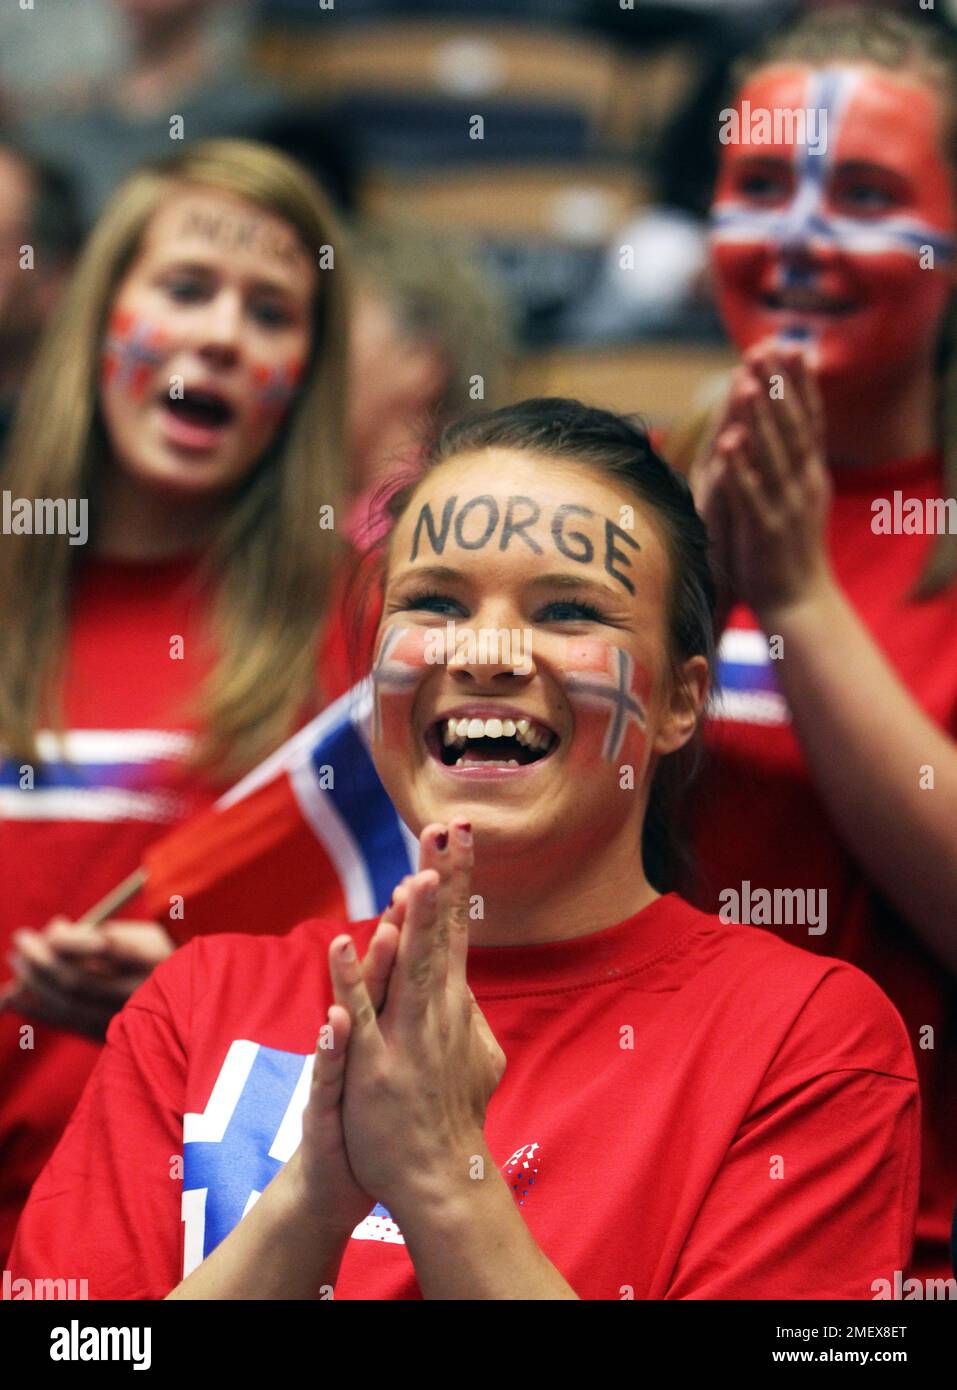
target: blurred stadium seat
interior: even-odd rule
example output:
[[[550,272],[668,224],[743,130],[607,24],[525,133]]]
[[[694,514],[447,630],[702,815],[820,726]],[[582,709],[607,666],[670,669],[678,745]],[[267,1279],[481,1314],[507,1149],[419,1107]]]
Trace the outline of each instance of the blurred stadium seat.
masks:
[[[586,130],[599,139],[610,127],[619,85],[621,58],[612,43],[582,32],[500,22],[409,19],[389,22],[315,24],[309,28],[268,27],[259,34],[253,49],[258,70],[291,89],[332,101],[350,96],[406,96],[421,104],[426,98],[547,107],[577,113]],[[479,108],[487,117],[490,108]]]
[[[330,9],[321,8],[322,0],[257,0],[256,12],[261,22],[312,25],[327,23],[334,13],[335,19],[346,22],[410,16],[453,17],[475,18],[476,0],[336,0]],[[595,0],[480,0],[483,17],[530,20],[538,20],[554,24],[591,21],[595,11]]]
[[[515,400],[530,396],[571,396],[617,412],[641,414],[651,425],[666,429],[685,420],[691,411],[707,408],[736,359],[729,349],[654,344],[630,346],[611,350],[587,351],[558,350],[527,356],[515,372],[512,396]]]
[[[600,274],[608,238],[643,197],[636,166],[626,161],[595,160],[590,162],[486,165],[476,169],[380,170],[370,172],[360,184],[359,201],[362,210],[380,219],[411,217],[434,227],[469,232],[483,244],[490,269],[500,280],[515,307],[518,332],[528,346],[552,343],[563,312],[593,285]]]
[[[647,53],[623,53],[618,64],[611,110],[605,132],[608,145],[625,150],[650,150],[667,124],[689,100],[702,75],[701,52],[692,44],[676,43]]]
[[[597,160],[591,162],[487,165],[475,170],[458,167],[417,171],[377,170],[367,175],[360,185],[359,202],[364,211],[378,217],[413,215],[428,223],[476,232],[494,240],[537,240],[569,245],[602,245],[642,201],[642,187],[636,168],[629,162]]]

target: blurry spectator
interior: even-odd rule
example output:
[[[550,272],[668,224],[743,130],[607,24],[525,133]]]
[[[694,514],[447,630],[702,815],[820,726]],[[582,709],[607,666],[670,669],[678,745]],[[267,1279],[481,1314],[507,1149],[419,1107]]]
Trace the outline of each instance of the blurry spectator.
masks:
[[[377,482],[388,469],[415,461],[445,423],[469,411],[499,404],[511,349],[511,325],[499,287],[477,267],[477,251],[471,242],[411,225],[373,224],[361,228],[353,245],[355,288],[350,326],[350,375],[348,409],[352,486],[359,499],[351,524],[360,540],[366,523],[365,502]]]
[[[27,10],[14,0],[10,0],[0,7],[0,94],[10,114],[69,110],[90,99],[91,89],[110,78],[123,60],[125,47],[122,31],[115,21],[112,0],[40,0]]]
[[[188,144],[173,160],[137,171],[117,192],[87,243],[26,380],[8,448],[4,484],[31,514],[27,528],[9,527],[0,544],[0,884],[0,942],[7,963],[15,931],[18,984],[0,1007],[0,1265],[22,1201],[60,1135],[93,1065],[108,1019],[173,943],[131,903],[128,920],[82,938],[97,957],[83,970],[70,923],[136,867],[149,844],[220,794],[351,682],[341,674],[342,618],[329,604],[343,546],[318,518],[341,497],[347,275],[341,232],[318,188],[294,164],[251,142],[213,141]],[[33,520],[32,498],[68,501],[77,524],[69,535]],[[22,1050],[15,1008],[39,1019],[35,1050]],[[336,248],[335,266],[320,274],[317,263],[328,245]]]
[[[568,309],[559,330],[565,340],[597,343],[655,335],[709,337],[722,334],[709,291],[706,228],[708,202],[715,172],[717,119],[732,63],[793,9],[793,0],[768,0],[760,6],[741,0],[683,0],[667,4],[636,4],[633,10],[597,5],[592,19],[624,45],[654,52],[677,44],[694,50],[698,73],[690,92],[645,154],[652,201],[619,228],[608,247],[602,270],[590,291]]]
[[[73,186],[59,170],[12,144],[0,144],[0,315],[0,450],[38,338],[68,278],[82,237]]]
[[[717,172],[719,113],[729,100],[732,69],[737,61],[802,12],[832,8],[843,0],[680,0],[661,3],[636,2],[631,9],[596,0],[589,21],[626,46],[649,49],[676,43],[694,48],[700,70],[689,95],[661,131],[647,157],[652,203],[619,229],[608,248],[601,274],[565,313],[556,332],[565,341],[597,343],[640,337],[724,337],[711,294],[706,220]],[[920,20],[947,29],[952,24],[942,8],[921,10]],[[875,9],[913,11],[911,0],[875,0]]]
[[[214,136],[257,136],[265,123],[286,110],[283,93],[246,70],[243,41],[246,0],[111,0],[112,21],[128,43],[128,56],[121,71],[102,87],[84,110],[65,121],[61,112],[34,112],[23,117],[22,126],[31,143],[75,173],[82,192],[84,218],[91,223],[120,180],[144,161],[177,152],[177,139],[187,142]]]

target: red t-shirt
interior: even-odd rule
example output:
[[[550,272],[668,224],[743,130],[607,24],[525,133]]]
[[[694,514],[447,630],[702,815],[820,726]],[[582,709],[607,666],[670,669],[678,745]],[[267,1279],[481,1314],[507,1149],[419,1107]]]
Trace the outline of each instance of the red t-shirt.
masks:
[[[851,966],[797,950],[763,930],[720,923],[670,894],[615,926],[567,942],[469,949],[467,977],[508,1060],[488,1108],[485,1136],[538,1245],[582,1298],[872,1298],[872,1282],[906,1269],[912,1242],[919,1169],[919,1101],[912,1053],[898,1014],[873,982]],[[326,952],[341,923],[311,920],[284,937],[226,935],[195,939],[162,964],[111,1024],[107,1047],[58,1150],[36,1185],[20,1223],[11,1259],[13,1278],[88,1277],[91,1298],[161,1298],[224,1238],[298,1145],[317,1030],[332,999]],[[353,1231],[335,1288],[336,1298],[400,1299],[420,1296],[405,1245],[388,1212],[378,1205]],[[375,923],[349,928],[364,953]]]
[[[183,759],[196,732],[185,707],[208,672],[210,657],[202,632],[206,604],[195,583],[196,563],[191,559],[149,563],[93,559],[80,572],[74,593],[64,676],[64,722],[68,760],[61,756],[38,767],[31,790],[18,763],[0,761],[0,986],[11,977],[6,959],[11,933],[21,927],[42,928],[55,913],[78,919],[138,866],[145,848],[175,825],[210,804],[227,787],[184,770]],[[98,1043],[13,1013],[0,1013],[0,1260],[6,1255],[16,1221],[32,1183],[52,1151],[102,1048]],[[344,640],[335,616],[328,626],[318,675],[329,700],[349,686],[339,655]],[[118,915],[133,920],[142,915],[135,898]],[[52,755],[44,738],[40,751]]]
[[[923,1108],[923,1176],[915,1255],[915,1271],[930,1278],[950,1275],[949,1237],[957,1196],[957,982],[889,903],[875,890],[841,839],[817,793],[775,677],[775,662],[753,614],[741,605],[732,611],[719,651],[719,670],[724,692],[718,713],[707,725],[708,757],[693,797],[693,842],[701,879],[694,900],[705,910],[718,911],[722,892],[748,883],[751,897],[760,889],[802,888],[827,891],[827,929],[824,935],[809,934],[806,927],[782,926],[777,929],[794,943],[853,962],[877,981],[902,1013],[918,1063]],[[938,597],[920,603],[908,597],[935,537],[915,534],[876,535],[871,528],[875,498],[936,498],[941,488],[939,460],[934,455],[872,469],[836,472],[827,545],[836,580],[916,701],[940,727],[957,735],[957,584]]]

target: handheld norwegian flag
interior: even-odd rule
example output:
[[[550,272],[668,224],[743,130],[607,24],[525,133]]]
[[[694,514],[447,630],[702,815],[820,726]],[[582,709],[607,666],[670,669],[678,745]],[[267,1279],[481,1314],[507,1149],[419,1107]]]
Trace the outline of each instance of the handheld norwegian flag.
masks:
[[[197,935],[228,931],[280,934],[309,916],[342,917],[355,922],[383,912],[398,881],[417,867],[417,842],[401,821],[379,780],[368,746],[373,684],[367,678],[336,701],[230,790],[210,810],[180,826],[148,849],[143,860],[147,877],[143,898],[146,914],[161,920],[179,944]],[[169,916],[171,904],[182,898],[182,919]]]

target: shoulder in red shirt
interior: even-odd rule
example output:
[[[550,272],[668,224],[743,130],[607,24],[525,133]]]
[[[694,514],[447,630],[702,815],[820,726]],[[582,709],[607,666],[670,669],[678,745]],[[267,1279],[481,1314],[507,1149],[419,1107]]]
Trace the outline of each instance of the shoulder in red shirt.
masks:
[[[470,948],[468,979],[508,1060],[487,1112],[486,1139],[537,1243],[582,1298],[871,1298],[873,1282],[908,1266],[918,1180],[918,1097],[913,1056],[898,1014],[875,984],[852,966],[797,950],[762,930],[720,922],[669,894],[623,923],[580,938],[531,946]],[[229,1232],[298,1145],[317,1029],[331,1000],[326,949],[342,923],[309,921],[284,938],[223,936],[195,940],[162,964],[112,1024],[107,1047],[59,1148],[32,1192],[10,1260],[14,1277],[86,1277],[93,1298],[161,1298]],[[376,1206],[352,1234],[336,1285],[337,1298],[403,1299],[420,1296],[402,1236],[386,1209]],[[363,952],[375,925],[370,922],[349,927]]]

